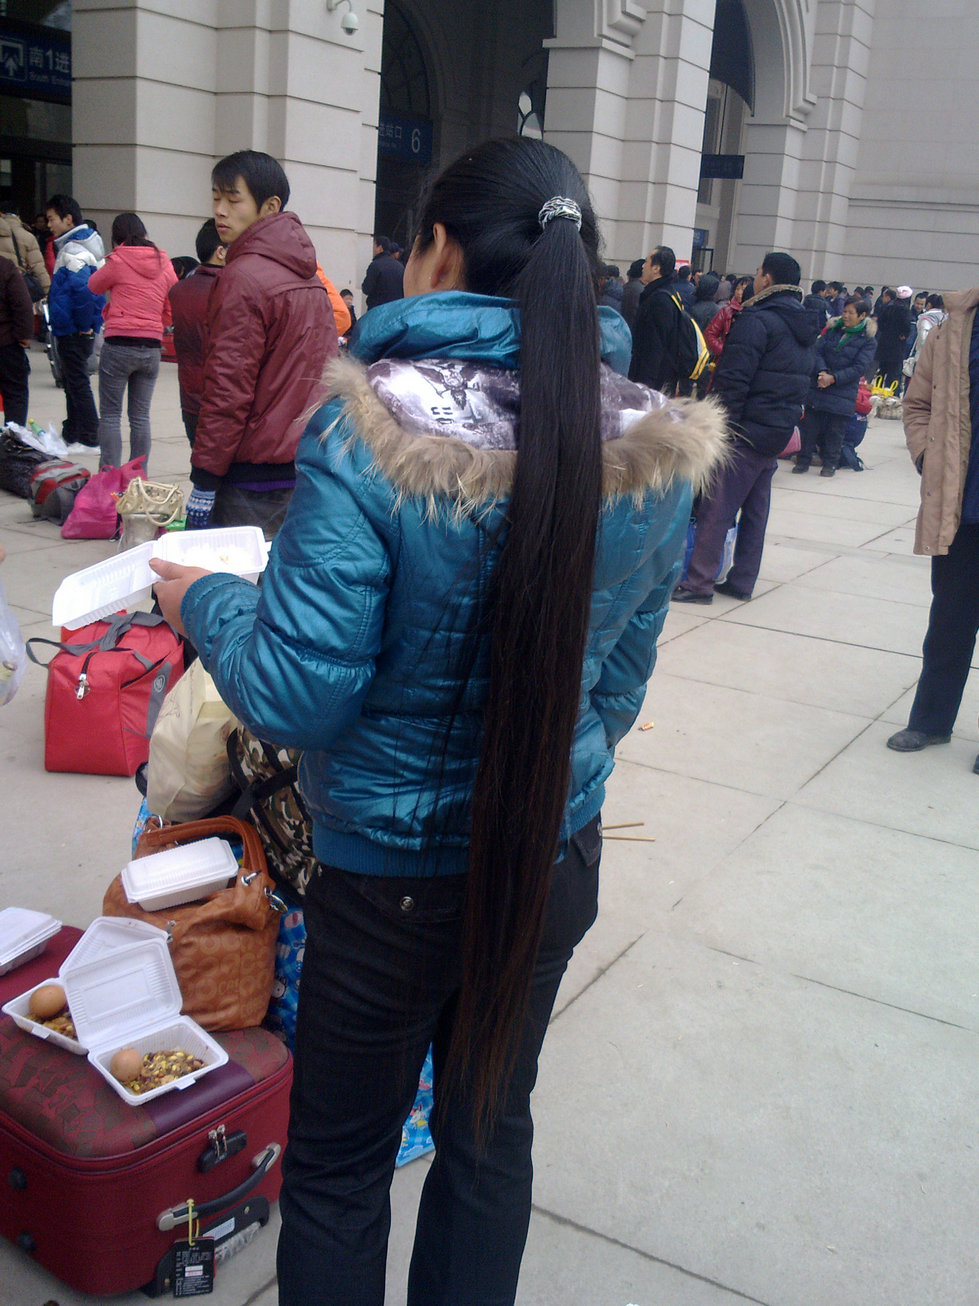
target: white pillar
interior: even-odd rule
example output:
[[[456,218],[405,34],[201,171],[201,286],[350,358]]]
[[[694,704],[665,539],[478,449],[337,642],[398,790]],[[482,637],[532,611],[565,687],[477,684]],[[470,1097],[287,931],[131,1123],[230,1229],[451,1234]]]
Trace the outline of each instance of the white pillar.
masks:
[[[598,0],[592,5],[576,0],[557,0],[555,7],[556,36],[550,43],[545,139],[568,152],[583,172],[602,224],[608,258],[625,264],[662,243],[672,245],[680,257],[689,257],[694,221],[713,28],[714,0]]]

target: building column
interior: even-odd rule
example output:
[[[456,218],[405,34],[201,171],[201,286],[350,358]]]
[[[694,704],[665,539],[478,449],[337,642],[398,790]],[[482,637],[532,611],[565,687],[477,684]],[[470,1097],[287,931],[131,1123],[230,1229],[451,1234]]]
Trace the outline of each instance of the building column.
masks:
[[[602,225],[608,258],[621,264],[646,254],[659,243],[673,246],[679,258],[690,258],[712,42],[715,0],[596,0],[594,5],[574,0],[555,0],[555,38],[550,41],[545,139],[568,152],[582,171]]]

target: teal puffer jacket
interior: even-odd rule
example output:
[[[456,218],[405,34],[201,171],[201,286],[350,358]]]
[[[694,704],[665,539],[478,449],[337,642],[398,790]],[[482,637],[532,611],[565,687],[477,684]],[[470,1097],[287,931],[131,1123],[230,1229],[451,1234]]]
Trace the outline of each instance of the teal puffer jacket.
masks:
[[[262,589],[228,575],[211,575],[190,586],[181,609],[187,632],[232,710],[264,739],[303,748],[300,785],[314,820],[314,847],[320,860],[361,873],[418,875],[460,872],[467,866],[469,799],[477,764],[488,675],[487,645],[468,638],[477,604],[491,574],[514,468],[519,397],[519,312],[511,301],[453,292],[384,304],[360,320],[349,358],[331,365],[331,400],[311,419],[298,448],[296,489],[285,524],[274,541]],[[723,418],[710,402],[670,401],[602,367],[605,504],[599,530],[593,602],[563,839],[599,812],[616,745],[640,709],[683,548],[693,488],[703,484],[724,450]],[[618,314],[602,310],[604,354],[620,363],[629,351]]]

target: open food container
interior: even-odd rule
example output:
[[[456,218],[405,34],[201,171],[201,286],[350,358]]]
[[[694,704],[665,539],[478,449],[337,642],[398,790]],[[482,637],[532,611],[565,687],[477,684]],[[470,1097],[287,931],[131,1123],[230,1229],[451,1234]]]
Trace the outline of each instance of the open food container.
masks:
[[[227,840],[214,836],[155,853],[130,861],[122,871],[122,885],[128,901],[139,904],[144,910],[155,911],[200,899],[226,887],[238,873],[238,863]]]
[[[48,914],[20,907],[8,907],[0,911],[0,976],[40,955],[44,950],[48,941],[61,929],[62,922]]]
[[[138,1107],[173,1089],[183,1089],[228,1061],[228,1053],[193,1020],[180,1014],[182,998],[164,932],[157,931],[160,936],[108,953],[97,960],[71,969],[64,977],[66,993],[80,1040],[88,1047],[88,1061],[124,1101]],[[109,1068],[114,1054],[124,1048],[133,1048],[142,1056],[152,1052],[178,1050],[200,1059],[203,1066],[179,1078],[136,1094],[112,1075]]]
[[[57,976],[46,979],[4,1004],[2,1011],[11,1017],[19,1028],[76,1055],[86,1055],[87,1049],[79,1037],[72,1038],[33,1018],[30,1013],[30,997],[36,990],[50,984],[57,984],[67,991],[66,976],[72,968],[96,961],[114,951],[154,939],[160,939],[166,945],[166,932],[146,922],[128,918],[100,917],[91,924],[62,963]],[[74,1013],[69,1000],[68,1009],[74,1021]]]
[[[268,556],[268,546],[260,527],[241,526],[186,532],[171,532],[156,540],[139,545],[65,577],[55,594],[52,609],[53,626],[77,629],[148,598],[153,584],[159,579],[149,566],[150,558],[156,558],[190,566],[201,566],[213,571],[229,572],[255,581],[265,568]]]

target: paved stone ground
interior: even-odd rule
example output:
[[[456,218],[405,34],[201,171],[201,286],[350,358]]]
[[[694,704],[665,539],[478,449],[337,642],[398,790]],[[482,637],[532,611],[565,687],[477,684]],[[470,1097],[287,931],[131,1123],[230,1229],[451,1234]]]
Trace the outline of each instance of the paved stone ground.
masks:
[[[868,470],[827,479],[778,472],[762,582],[748,605],[727,599],[670,613],[640,724],[623,742],[605,816],[607,824],[642,821],[606,844],[600,919],[573,960],[545,1048],[535,1106],[537,1126],[535,1206],[519,1300],[522,1306],[722,1306],[746,1300],[779,1306],[973,1306],[979,1299],[977,1096],[979,823],[976,819],[979,676],[973,673],[951,745],[902,756],[883,747],[887,736],[906,721],[929,603],[928,563],[910,555],[918,488],[897,422],[874,421],[862,450]],[[137,797],[129,780],[44,774],[42,763],[43,674],[32,668],[15,701],[0,714],[1,902],[47,909],[82,927],[98,912],[104,885],[125,861]],[[61,576],[110,554],[113,545],[62,542],[53,526],[32,523],[26,503],[1,495],[0,535],[10,555],[0,575],[27,634],[49,634],[50,598]],[[273,1306],[274,1230],[268,1229],[221,1270],[214,1306]],[[0,1246],[0,1298],[11,1306],[85,1303],[6,1243]],[[152,476],[184,477],[187,461],[172,366],[165,368],[154,400]],[[414,1209],[426,1163],[417,1161],[396,1176],[388,1301],[402,1304]],[[60,421],[64,404],[36,356],[32,415]]]

